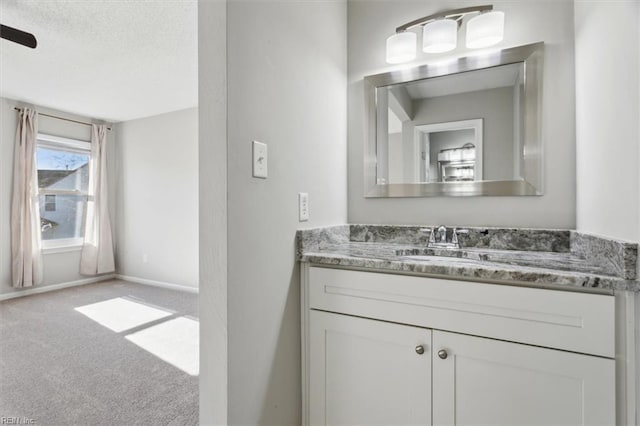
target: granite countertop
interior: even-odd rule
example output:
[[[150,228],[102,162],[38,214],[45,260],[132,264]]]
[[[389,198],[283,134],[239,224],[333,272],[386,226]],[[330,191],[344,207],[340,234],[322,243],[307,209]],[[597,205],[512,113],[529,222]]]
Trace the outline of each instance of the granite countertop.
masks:
[[[636,280],[637,245],[619,241],[604,239],[567,230],[549,230],[486,228],[465,228],[470,231],[462,243],[463,249],[427,249],[428,234],[422,227],[365,225],[343,225],[298,231],[298,260],[315,264],[447,277],[487,282],[573,289],[598,290],[611,293],[615,290],[640,291],[640,282]],[[425,256],[417,259],[411,256]]]

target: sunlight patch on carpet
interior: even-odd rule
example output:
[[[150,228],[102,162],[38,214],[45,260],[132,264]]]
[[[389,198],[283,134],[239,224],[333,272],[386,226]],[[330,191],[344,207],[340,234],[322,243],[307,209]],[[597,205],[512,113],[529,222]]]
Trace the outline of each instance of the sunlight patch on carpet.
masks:
[[[106,327],[115,332],[120,332],[172,315],[170,312],[119,297],[116,298],[75,308],[74,309],[96,322]]]
[[[127,339],[166,362],[176,367],[190,375],[195,376],[199,375],[199,321],[184,317],[180,317],[150,327],[126,336]]]

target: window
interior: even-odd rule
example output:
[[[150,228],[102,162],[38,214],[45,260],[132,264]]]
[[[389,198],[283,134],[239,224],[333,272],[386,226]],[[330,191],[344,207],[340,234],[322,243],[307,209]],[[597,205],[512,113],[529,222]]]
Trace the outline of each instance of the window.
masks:
[[[47,194],[43,197],[45,197],[45,211],[50,212],[52,212],[56,211],[56,198],[55,200],[56,195],[49,195]]]
[[[63,138],[42,134],[38,134],[37,143],[37,164],[41,226],[43,248],[56,248],[82,245],[84,233],[84,219],[88,194],[90,151],[91,143],[83,141]]]

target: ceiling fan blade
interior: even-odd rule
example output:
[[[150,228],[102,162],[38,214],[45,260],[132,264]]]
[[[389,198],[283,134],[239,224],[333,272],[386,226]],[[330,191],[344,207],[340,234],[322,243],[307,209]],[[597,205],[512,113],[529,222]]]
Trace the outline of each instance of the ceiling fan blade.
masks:
[[[37,40],[33,34],[22,31],[15,28],[3,25],[0,24],[0,38],[6,39],[25,46],[34,49],[37,45]]]

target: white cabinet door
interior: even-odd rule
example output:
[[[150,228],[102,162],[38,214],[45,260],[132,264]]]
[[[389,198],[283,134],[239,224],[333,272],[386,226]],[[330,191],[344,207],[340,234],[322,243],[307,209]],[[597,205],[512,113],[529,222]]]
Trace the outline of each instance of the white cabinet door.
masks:
[[[312,310],[309,319],[310,334],[309,345],[309,417],[311,425],[431,425],[431,331],[427,329]],[[420,347],[425,351],[419,355]]]
[[[615,425],[615,360],[439,331],[433,331],[433,425],[503,425],[507,426],[526,425]],[[438,356],[439,350],[447,351],[445,360]]]

